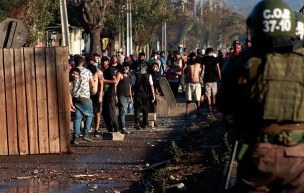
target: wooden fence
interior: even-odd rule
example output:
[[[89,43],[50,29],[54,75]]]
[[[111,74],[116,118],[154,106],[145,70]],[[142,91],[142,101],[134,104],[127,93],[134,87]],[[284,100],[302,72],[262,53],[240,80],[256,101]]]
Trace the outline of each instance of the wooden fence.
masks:
[[[29,48],[7,49],[0,49],[0,146],[0,155],[14,155],[37,154],[62,153],[70,151],[70,124],[68,76],[68,51],[67,47],[53,47],[49,48]]]

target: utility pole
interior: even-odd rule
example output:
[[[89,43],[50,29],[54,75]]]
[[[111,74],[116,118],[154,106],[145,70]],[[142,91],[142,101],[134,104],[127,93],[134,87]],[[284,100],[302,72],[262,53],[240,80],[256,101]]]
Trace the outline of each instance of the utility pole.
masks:
[[[193,16],[196,20],[197,17],[196,16],[196,0],[194,0],[194,7]]]
[[[61,20],[62,36],[62,46],[67,46],[69,51],[70,54],[70,44],[69,33],[68,20],[67,11],[66,0],[60,0],[60,6]]]
[[[200,0],[200,19],[203,24],[203,0]]]
[[[166,38],[167,36],[166,23],[166,21],[162,27],[162,51],[166,52],[165,53],[165,61],[167,58],[167,38]],[[165,4],[165,14],[166,12],[166,7],[167,7]]]
[[[202,28],[203,28],[203,0],[200,0],[200,19],[202,24]],[[203,48],[203,45],[202,42],[200,47]],[[204,29],[202,29],[203,32],[204,34],[204,31],[203,31]]]
[[[183,14],[185,11],[184,6],[185,0],[182,0],[182,10]],[[182,41],[184,42],[182,42],[183,48],[186,46],[185,40],[185,36]]]
[[[132,21],[131,4],[131,0],[127,0],[127,41],[126,50],[127,48],[126,53],[129,57],[131,53],[132,55]]]
[[[118,45],[119,45],[118,49],[119,49],[123,46],[120,45],[124,44],[122,42],[122,33],[123,35],[122,28],[122,24],[119,26],[121,27],[118,37]],[[119,18],[121,22],[122,20],[122,12],[120,11],[122,11],[120,8],[119,13]],[[120,0],[119,8],[120,7],[121,8],[122,7],[121,4],[122,4]],[[118,51],[117,49],[115,54],[117,54],[117,50]]]
[[[213,11],[213,0],[209,0],[209,5],[210,11]]]

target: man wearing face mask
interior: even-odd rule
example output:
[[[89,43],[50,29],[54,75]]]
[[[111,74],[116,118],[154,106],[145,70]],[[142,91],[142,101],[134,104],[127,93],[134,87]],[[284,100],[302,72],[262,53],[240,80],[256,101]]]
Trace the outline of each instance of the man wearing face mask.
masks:
[[[153,86],[153,82],[151,74],[149,73],[151,69],[149,63],[145,61],[145,53],[141,52],[139,55],[139,59],[138,62],[134,63],[130,69],[134,69],[135,75],[135,76],[132,80],[132,93],[134,93],[134,106],[135,122],[135,126],[137,130],[140,130],[140,124],[139,126],[140,116],[141,111],[143,114],[143,128],[145,128],[148,124],[148,114],[150,101],[153,103],[155,99],[154,88]]]
[[[76,56],[75,59],[75,64],[81,73],[79,78],[75,80],[72,91],[73,103],[73,104],[76,108],[75,114],[74,125],[73,144],[78,144],[78,138],[80,134],[80,130],[81,120],[82,120],[85,115],[86,117],[84,131],[83,140],[88,141],[92,141],[92,140],[89,136],[89,132],[94,114],[93,113],[93,107],[92,102],[90,98],[90,89],[94,89],[93,75],[89,70],[83,67],[84,61],[83,57],[81,56]]]
[[[234,59],[241,53],[241,45],[239,41],[238,40],[234,40],[236,41],[233,41],[233,48],[234,48],[232,53],[229,54],[229,60]]]
[[[186,56],[183,49],[183,45],[181,44],[179,44],[178,49],[179,52],[181,57]]]
[[[80,72],[80,70],[78,68],[74,67],[70,70],[69,75],[69,86],[70,92],[71,93],[72,91],[74,86],[74,81],[79,78]],[[70,100],[71,112],[75,112],[76,110],[75,106],[73,105],[72,96],[71,94],[70,95]]]
[[[154,50],[152,53],[152,56],[150,60],[149,58],[149,62],[151,66],[152,64],[153,63],[155,62],[158,63],[159,67],[161,65],[161,61],[158,56],[157,51]]]
[[[196,102],[197,106],[197,114],[199,114],[200,104],[201,92],[201,88],[199,72],[200,72],[200,66],[201,66],[196,57],[197,57],[195,53],[193,52],[192,52],[187,60],[187,70],[188,76],[187,74],[188,80],[186,83],[186,101],[187,99],[186,106],[186,113],[188,116],[190,109],[190,105],[192,101],[192,98],[194,98]]]
[[[91,57],[87,57],[86,61],[87,61],[88,66],[86,67],[89,69],[93,75],[94,88],[90,90],[90,97],[92,101],[93,105],[93,112],[95,116],[94,120],[95,122],[94,138],[95,137],[99,137],[98,133],[100,121],[101,106],[102,100],[103,80],[103,76],[102,72],[98,69],[96,69],[95,63],[95,59]]]
[[[114,72],[114,69],[109,67],[108,58],[105,56],[103,56],[102,61],[102,65],[104,78],[103,81],[104,85],[103,94],[104,92],[102,107],[102,115],[106,125],[108,132],[119,132],[119,127],[116,114],[115,107],[115,100],[116,94],[115,92],[116,76]]]
[[[122,135],[123,134],[128,133],[125,126],[125,116],[127,113],[128,103],[130,102],[132,103],[133,102],[131,90],[132,84],[132,80],[128,73],[130,69],[131,63],[128,61],[124,62],[123,63],[123,67],[119,73],[118,71],[117,78],[117,89],[118,105],[119,113],[118,120]]]
[[[184,95],[185,91],[185,87],[184,72],[187,66],[183,61],[182,53],[180,51],[176,51],[175,54],[176,62],[176,66],[177,64],[180,68],[181,73],[179,74],[178,75],[178,80],[180,85],[181,85],[182,92]]]
[[[176,99],[177,99],[179,83],[179,76],[177,76],[182,74],[181,69],[179,65],[177,65],[177,59],[175,58],[174,57],[172,61],[171,59],[171,64],[165,71],[166,74],[168,74],[168,81],[171,89],[175,98]]]
[[[215,51],[211,48],[207,48],[206,50],[206,54],[207,54],[202,60],[202,67],[201,78],[203,74],[204,75],[203,82],[204,80],[205,92],[205,97],[207,98],[208,102],[208,113],[216,113],[215,105],[216,103],[216,99],[215,97],[217,93],[217,81],[221,82],[221,72],[218,61],[217,60],[213,55]],[[211,96],[212,98],[212,102],[211,104]],[[212,109],[212,103],[213,105],[213,111]]]
[[[160,53],[160,58],[159,59],[161,62],[161,66],[159,66],[159,71],[161,75],[163,75],[166,68],[165,53],[166,52],[162,51]]]
[[[93,54],[94,60],[94,64],[96,67],[96,68],[100,70],[101,68],[100,54],[96,53]]]
[[[161,74],[158,71],[159,68],[158,63],[154,62],[156,63],[152,63],[151,69],[152,68],[151,74],[153,82],[154,91],[157,95],[159,92],[159,79],[161,78]],[[151,111],[152,113],[156,113],[157,111],[157,100],[156,100],[152,103],[151,104]]]

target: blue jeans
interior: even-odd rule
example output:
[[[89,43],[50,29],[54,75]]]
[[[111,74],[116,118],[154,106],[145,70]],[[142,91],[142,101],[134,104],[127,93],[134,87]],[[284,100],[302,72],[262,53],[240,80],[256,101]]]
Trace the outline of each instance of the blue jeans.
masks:
[[[124,95],[119,95],[118,98],[118,105],[119,111],[118,120],[120,128],[124,128],[125,126],[125,116],[127,113],[128,105],[130,101],[130,97],[122,96]]]
[[[131,113],[133,109],[133,103],[131,103],[130,99],[128,103],[128,108],[127,113]]]
[[[77,101],[73,100],[73,103],[76,108],[75,116],[74,121],[74,137],[77,138],[79,137],[80,131],[81,122],[84,115],[86,116],[86,120],[84,126],[84,133],[87,134],[88,134],[91,126],[93,116],[93,107],[91,99],[90,99],[86,102]]]

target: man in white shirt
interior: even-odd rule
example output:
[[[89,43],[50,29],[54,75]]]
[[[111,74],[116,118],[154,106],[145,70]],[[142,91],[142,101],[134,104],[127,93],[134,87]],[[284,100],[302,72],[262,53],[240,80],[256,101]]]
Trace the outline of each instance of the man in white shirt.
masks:
[[[89,131],[91,126],[93,114],[93,107],[92,102],[90,98],[90,91],[94,86],[93,78],[93,74],[87,69],[83,67],[84,61],[83,57],[81,56],[76,56],[75,59],[75,63],[76,67],[80,70],[80,76],[75,82],[73,86],[71,94],[72,94],[73,103],[76,109],[75,114],[74,125],[73,144],[79,144],[78,139],[80,133],[80,129],[81,121],[85,114],[86,117],[84,131],[83,140],[90,141],[92,141],[89,136]]]

